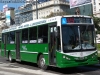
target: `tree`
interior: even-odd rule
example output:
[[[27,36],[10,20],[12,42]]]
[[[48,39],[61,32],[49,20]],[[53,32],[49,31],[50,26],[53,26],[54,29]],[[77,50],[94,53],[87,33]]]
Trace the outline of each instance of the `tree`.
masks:
[[[93,19],[95,27],[97,30],[97,35],[99,33],[100,35],[100,25],[99,27],[100,22],[100,18],[98,17],[94,17],[93,15]]]

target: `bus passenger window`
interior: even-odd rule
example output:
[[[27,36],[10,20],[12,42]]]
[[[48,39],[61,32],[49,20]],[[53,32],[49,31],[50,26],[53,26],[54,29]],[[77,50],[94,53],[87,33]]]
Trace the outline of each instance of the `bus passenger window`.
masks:
[[[33,28],[29,28],[29,43],[37,43],[37,27],[31,27]]]
[[[7,34],[7,42],[9,45],[10,41],[10,37],[8,32]]]
[[[22,43],[28,43],[28,29],[23,29],[22,32]]]
[[[48,43],[48,25],[41,25],[43,26],[39,26],[38,29],[38,43]]]
[[[4,34],[2,34],[2,41],[4,44]]]
[[[15,32],[10,32],[10,44],[14,44],[15,42]]]

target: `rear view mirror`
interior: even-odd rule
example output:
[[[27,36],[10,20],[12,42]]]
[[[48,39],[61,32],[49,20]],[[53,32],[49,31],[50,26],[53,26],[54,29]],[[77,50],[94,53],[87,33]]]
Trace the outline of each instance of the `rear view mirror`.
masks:
[[[57,39],[59,37],[60,31],[60,27],[58,25],[57,30],[56,34],[55,32]]]

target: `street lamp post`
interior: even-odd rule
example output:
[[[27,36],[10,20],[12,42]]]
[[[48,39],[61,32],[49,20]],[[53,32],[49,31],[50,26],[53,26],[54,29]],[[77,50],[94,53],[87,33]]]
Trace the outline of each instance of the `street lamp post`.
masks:
[[[37,6],[38,2],[37,0],[36,1],[36,17],[38,20],[38,4]]]

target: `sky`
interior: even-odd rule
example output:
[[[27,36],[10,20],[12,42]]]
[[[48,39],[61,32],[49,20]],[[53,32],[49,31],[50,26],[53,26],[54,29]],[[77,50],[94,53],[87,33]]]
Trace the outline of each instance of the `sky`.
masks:
[[[17,8],[25,3],[7,3],[8,7],[12,7]],[[0,10],[3,10],[3,5],[7,4],[5,3],[0,3]]]
[[[25,0],[0,0],[0,10],[3,10],[3,5],[7,4],[8,5],[8,7],[14,7],[16,10],[19,6],[23,5],[25,3]],[[16,2],[8,2],[8,1],[17,1],[17,3]],[[39,0],[39,1],[42,1],[42,0]],[[69,1],[69,0],[66,0],[66,1]],[[6,2],[7,2],[7,3]]]

